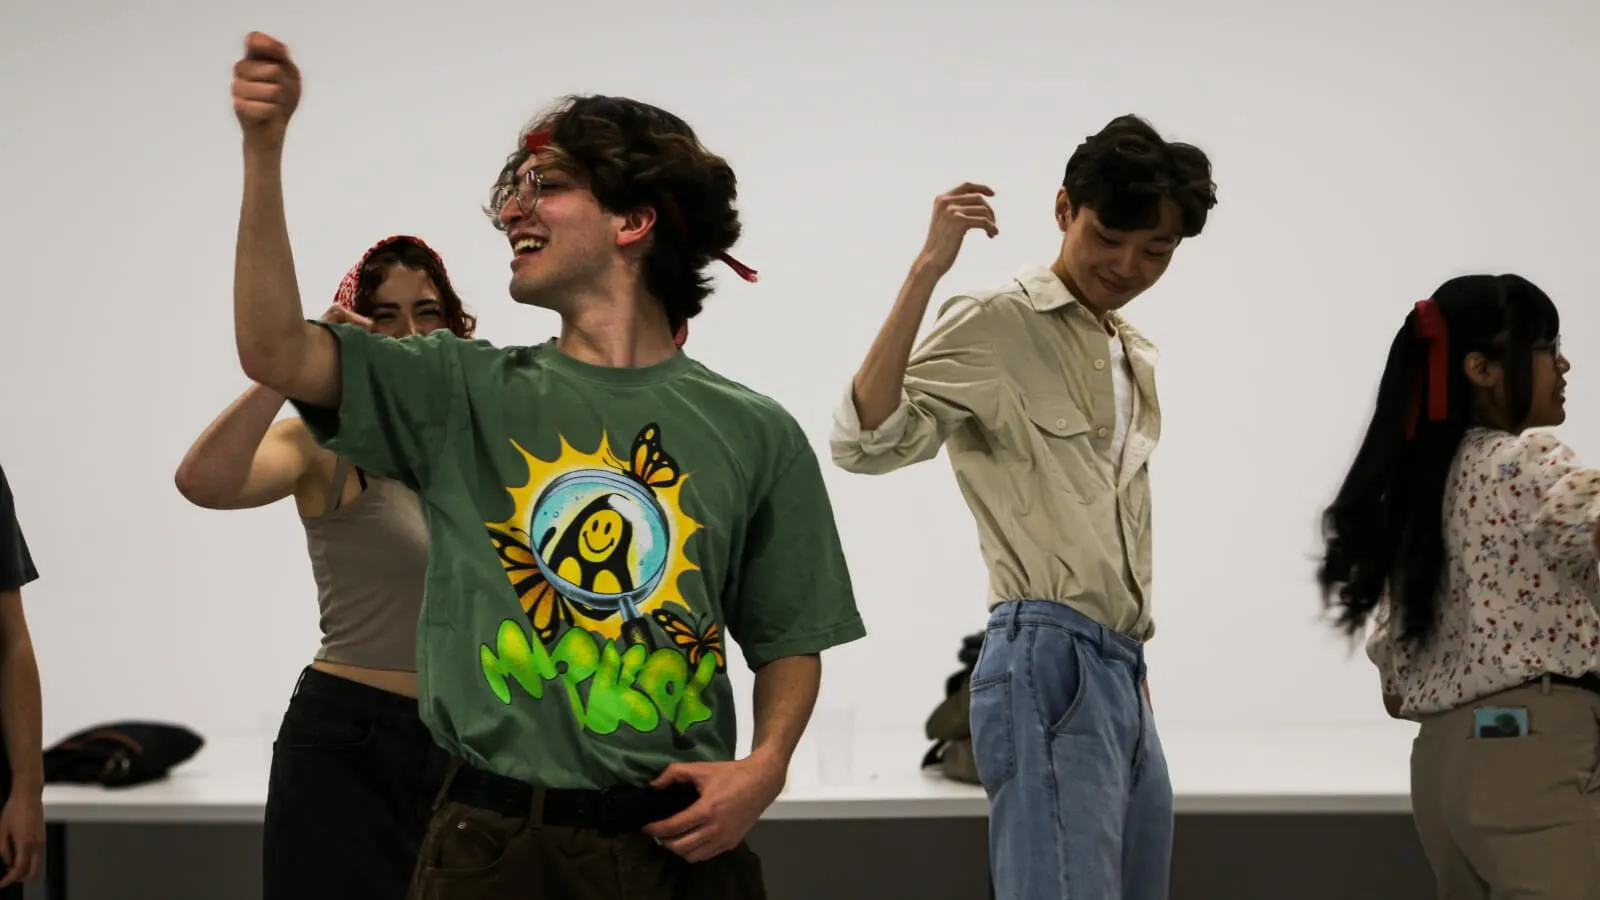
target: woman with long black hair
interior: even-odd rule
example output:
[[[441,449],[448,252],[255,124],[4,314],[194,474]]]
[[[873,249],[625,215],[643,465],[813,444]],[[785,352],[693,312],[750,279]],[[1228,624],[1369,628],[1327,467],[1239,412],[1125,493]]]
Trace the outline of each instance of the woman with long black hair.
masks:
[[[1597,572],[1600,470],[1582,468],[1570,448],[1541,428],[1564,422],[1566,360],[1559,350],[1559,312],[1546,294],[1524,278],[1510,274],[1454,277],[1414,307],[1392,343],[1367,435],[1324,521],[1325,556],[1318,576],[1327,602],[1348,634],[1374,624],[1367,651],[1382,673],[1384,698],[1391,714],[1421,723],[1411,758],[1412,814],[1443,898],[1600,898],[1600,641],[1600,577]]]

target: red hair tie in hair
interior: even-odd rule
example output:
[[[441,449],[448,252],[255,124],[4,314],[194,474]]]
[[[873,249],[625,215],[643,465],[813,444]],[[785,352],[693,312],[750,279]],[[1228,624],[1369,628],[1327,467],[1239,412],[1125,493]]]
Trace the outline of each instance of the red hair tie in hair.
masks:
[[[754,283],[758,282],[758,272],[733,257],[725,252],[719,252],[716,256],[742,278],[749,282]]]
[[[758,282],[758,272],[736,259],[726,252],[719,252],[716,256],[721,261],[727,265],[744,280],[753,283]],[[680,207],[673,198],[667,197],[662,204],[664,210],[680,231],[687,231],[686,222]]]
[[[1422,396],[1426,384],[1427,402],[1427,414],[1430,421],[1444,421],[1448,414],[1448,384],[1449,366],[1448,327],[1435,302],[1430,299],[1417,301],[1414,307],[1413,328],[1417,337],[1427,344],[1427,358],[1414,386],[1411,412],[1408,418],[1407,439],[1414,437],[1421,414]]]

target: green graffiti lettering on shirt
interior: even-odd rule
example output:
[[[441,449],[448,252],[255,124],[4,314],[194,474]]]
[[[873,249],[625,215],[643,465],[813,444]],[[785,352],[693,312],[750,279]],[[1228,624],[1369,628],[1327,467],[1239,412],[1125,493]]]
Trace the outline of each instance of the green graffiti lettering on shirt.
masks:
[[[613,639],[599,644],[595,635],[581,628],[569,629],[550,652],[539,641],[530,641],[524,628],[512,619],[501,622],[493,649],[485,643],[480,649],[480,662],[489,687],[503,704],[512,702],[510,684],[513,680],[535,699],[542,699],[545,683],[560,680],[575,715],[588,730],[598,734],[612,734],[624,722],[640,732],[655,731],[664,717],[680,732],[713,716],[701,697],[717,671],[714,658],[702,657],[691,678],[687,661],[682,653],[665,647],[651,652],[638,643],[621,650]],[[588,681],[587,702],[579,688]]]
[[[513,620],[507,619],[501,623],[496,636],[496,648],[492,649],[486,644],[480,647],[480,658],[484,673],[491,689],[503,703],[511,703],[511,694],[507,676],[513,678],[528,694],[537,699],[543,696],[543,682],[556,677],[556,670],[549,656],[538,642],[530,643],[524,630]]]

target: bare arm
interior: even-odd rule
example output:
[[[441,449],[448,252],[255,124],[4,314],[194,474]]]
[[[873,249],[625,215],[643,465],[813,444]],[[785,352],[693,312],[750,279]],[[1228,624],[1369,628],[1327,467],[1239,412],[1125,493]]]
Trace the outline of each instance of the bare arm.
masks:
[[[776,659],[756,671],[753,690],[754,726],[750,758],[763,760],[786,771],[812,713],[820,689],[821,660],[819,655],[802,655]]]
[[[237,243],[234,294],[236,344],[244,374],[281,394],[321,407],[336,408],[340,397],[339,349],[336,339],[323,328],[305,321],[285,220],[281,175],[281,150],[254,149],[246,145],[244,187]]]
[[[300,74],[282,42],[256,32],[247,38],[245,58],[235,65],[232,92],[235,111],[244,133],[244,185],[236,250],[234,301],[236,343],[242,368],[251,379],[295,400],[327,408],[337,408],[340,396],[339,349],[335,338],[322,328],[304,321],[285,216],[282,187],[282,156],[287,126],[300,98]]]
[[[937,198],[928,240],[907,277],[888,316],[852,382],[852,395],[861,429],[871,431],[881,426],[900,404],[902,386],[919,329],[937,283],[952,266],[966,231],[979,226],[992,236],[996,233],[993,212],[983,198],[993,193],[982,185],[967,183]]]
[[[284,402],[283,396],[261,385],[252,385],[206,428],[186,453],[174,477],[179,492],[194,505],[214,509],[235,509],[265,506],[294,493],[309,466],[308,439],[298,418],[274,423],[274,418]]]
[[[42,694],[37,662],[23,613],[20,589],[0,591],[0,724],[11,769],[12,787],[0,810],[0,854],[10,869],[0,881],[0,889],[34,879],[43,867],[46,836],[43,806]]]
[[[871,431],[882,425],[900,404],[907,365],[929,302],[941,275],[920,257],[905,280],[890,312],[871,345],[852,382],[852,395],[861,429]]]
[[[39,795],[43,787],[42,741],[42,697],[39,670],[23,610],[20,590],[0,592],[0,724],[12,770],[13,794]]]

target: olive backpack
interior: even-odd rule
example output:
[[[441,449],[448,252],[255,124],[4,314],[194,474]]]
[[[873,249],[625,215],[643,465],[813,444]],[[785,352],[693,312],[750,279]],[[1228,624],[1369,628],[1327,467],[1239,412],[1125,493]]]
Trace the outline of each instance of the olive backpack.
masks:
[[[962,669],[947,678],[945,686],[946,697],[937,705],[928,718],[925,727],[926,738],[934,742],[923,758],[921,768],[935,770],[945,777],[955,781],[972,784],[980,784],[976,769],[971,741],[969,684],[983,640],[983,633],[979,632],[963,638],[958,657]]]

